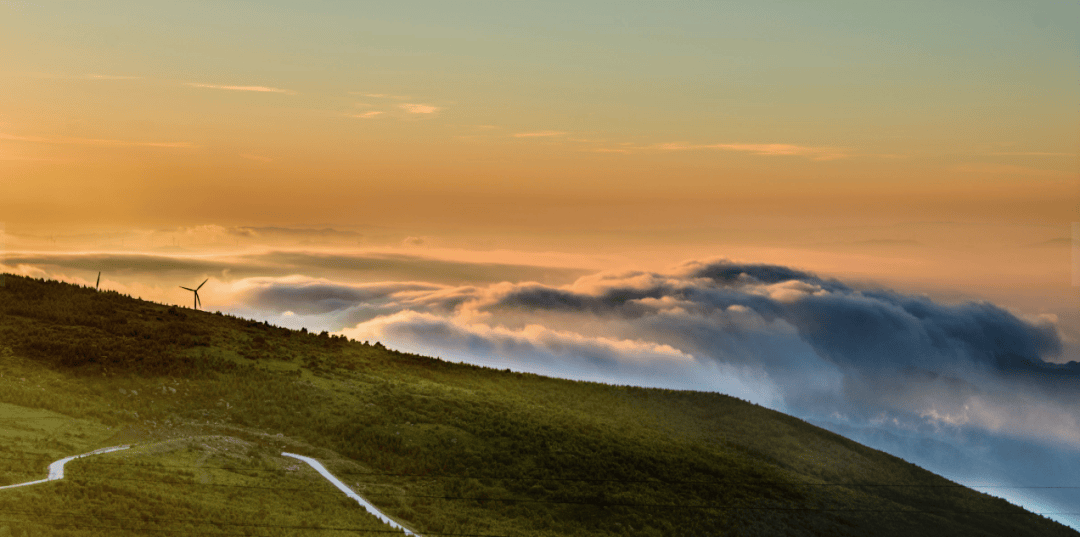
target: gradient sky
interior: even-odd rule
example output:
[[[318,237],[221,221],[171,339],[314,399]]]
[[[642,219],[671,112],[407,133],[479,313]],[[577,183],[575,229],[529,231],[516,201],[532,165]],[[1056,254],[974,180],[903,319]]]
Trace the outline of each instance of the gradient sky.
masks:
[[[972,217],[1069,221],[1074,218],[1078,113],[1076,4],[1069,2],[504,2],[0,2],[0,81],[0,165],[5,193],[0,205],[8,221],[301,222],[376,224],[388,220],[470,226],[545,226],[533,209],[572,200],[597,203],[666,202],[649,216],[659,220],[682,213],[682,201],[708,202],[717,210],[790,212],[815,216]],[[591,223],[589,214],[575,214],[571,227]],[[461,201],[488,210],[459,211]]]
[[[160,230],[177,230],[175,242],[206,226],[330,227],[363,233],[363,246],[397,244],[411,237],[487,259],[479,250],[546,251],[608,256],[586,268],[621,266],[659,270],[684,260],[726,256],[883,281],[894,287],[989,299],[1029,312],[1058,314],[1080,339],[1080,320],[1068,245],[1080,198],[1077,161],[1080,139],[1079,6],[1072,2],[760,2],[153,2],[8,2],[0,9],[0,219],[6,226],[8,248],[147,249],[170,243]]]
[[[1052,462],[1035,469],[1012,454],[1024,448],[1050,461],[1077,461],[1080,440],[1060,424],[1080,422],[1080,410],[1052,384],[985,374],[981,343],[967,340],[931,370],[983,390],[979,414],[967,415],[969,401],[943,387],[900,376],[891,400],[832,394],[834,407],[802,404],[782,361],[755,363],[748,342],[759,336],[779,354],[820,364],[821,378],[861,378],[873,360],[809,333],[790,301],[830,314],[860,316],[861,290],[886,293],[871,301],[888,317],[899,305],[933,309],[941,318],[888,336],[919,350],[917,332],[962,324],[1051,338],[1031,356],[1048,364],[1080,360],[1080,189],[1077,160],[1080,143],[1080,4],[1073,2],[684,1],[413,2],[0,1],[0,270],[90,284],[101,269],[103,287],[166,303],[189,304],[184,285],[211,279],[200,295],[207,307],[287,325],[384,339],[390,346],[528,369],[533,359],[564,368],[565,376],[739,393],[829,427],[939,471],[986,456],[953,477],[968,483],[984,474],[999,483],[1042,485],[1055,476]],[[775,299],[772,313],[723,308],[678,293],[715,293],[684,268],[716,258],[789,267],[844,281],[829,304],[812,304],[817,276],[738,285],[737,300]],[[636,290],[660,280],[675,281],[644,303],[659,319],[685,306],[690,316],[705,312],[729,324],[645,324],[616,314],[547,309],[539,298],[519,312],[493,299],[536,287],[601,304],[600,282],[619,281]],[[1034,509],[1080,510],[1074,497],[1007,496]],[[591,377],[569,361],[577,352],[609,367]],[[702,337],[732,338],[730,356],[709,351]],[[483,341],[502,356],[481,356],[464,341]],[[881,439],[882,418],[869,410],[898,419]],[[853,414],[837,422],[822,407]],[[769,317],[786,311],[788,327]],[[900,352],[892,366],[915,359]]]

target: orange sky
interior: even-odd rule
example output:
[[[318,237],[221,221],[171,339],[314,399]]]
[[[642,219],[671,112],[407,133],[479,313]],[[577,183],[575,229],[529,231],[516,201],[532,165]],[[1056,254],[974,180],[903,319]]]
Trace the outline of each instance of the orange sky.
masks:
[[[426,1],[392,7],[268,2],[259,9],[204,3],[118,2],[106,7],[70,2],[44,7],[22,1],[0,5],[5,56],[0,62],[0,174],[5,192],[0,208],[9,223],[321,222],[372,225],[389,219],[435,225],[546,227],[533,208],[665,200],[651,217],[663,222],[684,212],[683,201],[710,202],[717,211],[780,215],[935,219],[1034,220],[1064,224],[1075,219],[1077,130],[1076,83],[1074,7],[1056,2],[1004,5],[927,3],[922,9],[824,2],[809,6],[732,3],[721,6],[628,4],[615,13],[599,2],[540,7],[481,2],[454,8]],[[567,225],[590,226],[591,214],[573,214]],[[641,217],[627,214],[621,224],[641,224]],[[506,203],[518,206],[513,215],[500,214]]]
[[[424,248],[451,247],[483,260],[488,250],[604,255],[612,265],[666,265],[690,257],[731,255],[938,289],[954,289],[1022,304],[1031,310],[1066,311],[1075,300],[1068,245],[1077,211],[1077,32],[1078,7],[1070,3],[924,2],[916,6],[835,1],[810,3],[604,3],[406,2],[390,5],[275,1],[252,7],[211,2],[3,3],[0,8],[0,156],[0,218],[10,235],[6,248],[60,248],[54,241],[33,239],[61,235],[66,249],[97,250],[105,237],[127,236],[124,250],[156,247],[140,233],[203,225],[328,227],[366,231],[383,238],[363,246],[399,246],[407,236],[425,237]]]

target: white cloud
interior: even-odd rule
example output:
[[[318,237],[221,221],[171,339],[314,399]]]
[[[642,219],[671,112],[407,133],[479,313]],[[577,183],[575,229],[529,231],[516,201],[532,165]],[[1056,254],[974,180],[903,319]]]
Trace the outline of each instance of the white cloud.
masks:
[[[678,389],[690,388],[728,393],[768,406],[777,407],[781,399],[776,387],[762,371],[754,368],[738,367],[697,358],[668,345],[641,340],[585,336],[572,331],[553,330],[537,324],[527,325],[518,329],[469,323],[460,318],[455,319],[412,311],[402,311],[394,314],[378,317],[341,332],[356,340],[375,340],[388,342],[399,349],[447,359],[558,377],[616,384],[646,385]]]

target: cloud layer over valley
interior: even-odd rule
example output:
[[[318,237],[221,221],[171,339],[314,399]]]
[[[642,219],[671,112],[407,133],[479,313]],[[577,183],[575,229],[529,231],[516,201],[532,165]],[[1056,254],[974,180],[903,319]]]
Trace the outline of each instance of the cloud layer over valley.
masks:
[[[983,301],[951,304],[883,289],[857,287],[786,267],[715,260],[686,263],[665,272],[619,272],[591,274],[564,286],[529,283],[459,286],[409,284],[352,286],[312,282],[264,282],[248,291],[247,300],[265,310],[299,312],[304,304],[320,305],[305,312],[335,318],[335,328],[358,340],[378,340],[402,350],[495,367],[591,381],[722,392],[790,413],[900,456],[966,483],[999,486],[1062,486],[1060,475],[1080,475],[1075,455],[1080,449],[1079,362],[1056,363],[1063,346],[1052,316],[1025,316]],[[1074,489],[983,489],[1048,513],[1078,505]],[[1035,461],[1018,464],[1017,453],[1026,453]]]
[[[44,267],[38,275],[81,271],[93,266],[144,279],[211,276],[203,296],[209,307],[290,327],[339,332],[357,340],[378,341],[400,350],[505,369],[599,382],[721,392],[789,413],[968,484],[1003,486],[1067,486],[1060,476],[1080,476],[1079,362],[1063,362],[1063,340],[1053,315],[1029,316],[986,302],[943,303],[924,296],[845,282],[789,267],[717,259],[687,262],[662,271],[594,271],[501,263],[472,263],[401,254],[310,252],[276,250],[230,256],[144,256],[113,254],[11,254],[2,259],[6,270]],[[1076,489],[983,489],[1042,512],[1079,511]],[[1073,526],[1077,520],[1055,516]]]

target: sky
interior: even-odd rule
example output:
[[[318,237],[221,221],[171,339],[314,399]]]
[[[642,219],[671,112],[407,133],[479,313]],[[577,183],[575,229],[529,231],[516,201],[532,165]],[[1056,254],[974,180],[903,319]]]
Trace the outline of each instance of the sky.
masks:
[[[91,285],[102,271],[102,287],[161,302],[188,305],[192,296],[180,288],[210,278],[200,295],[205,308],[367,340],[450,359],[603,382],[720,391],[787,412],[971,485],[1041,512],[1080,512],[1078,490],[1009,487],[1080,486],[1077,379],[1080,344],[1079,107],[1080,5],[1059,1],[846,2],[470,1],[142,2],[0,1],[0,270]],[[1078,529],[1077,515],[1053,515]]]

